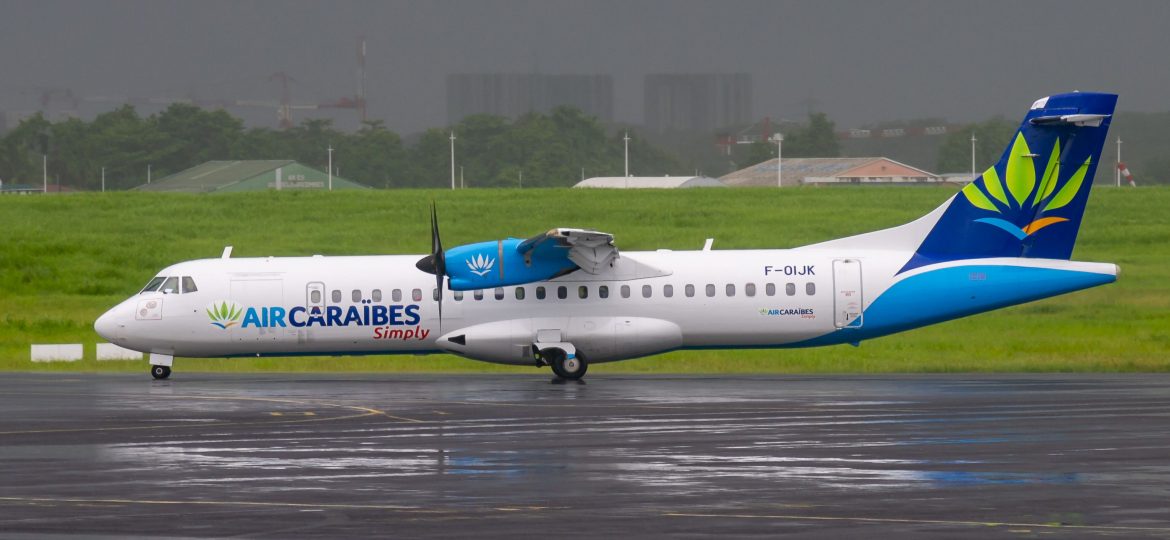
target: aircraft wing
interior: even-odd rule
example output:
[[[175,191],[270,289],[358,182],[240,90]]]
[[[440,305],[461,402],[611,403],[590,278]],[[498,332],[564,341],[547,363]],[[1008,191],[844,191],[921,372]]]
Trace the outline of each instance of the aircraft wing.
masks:
[[[567,258],[584,272],[591,274],[596,274],[610,267],[620,254],[614,244],[612,234],[592,230],[564,228],[556,228],[521,242],[516,248],[517,252],[525,257],[526,262],[530,263],[533,259],[543,257],[562,249],[568,249]]]

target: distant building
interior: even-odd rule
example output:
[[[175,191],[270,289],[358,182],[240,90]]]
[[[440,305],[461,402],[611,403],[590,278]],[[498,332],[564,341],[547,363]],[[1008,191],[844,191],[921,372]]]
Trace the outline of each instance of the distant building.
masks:
[[[938,175],[883,157],[861,157],[857,158],[787,158],[781,163],[782,186],[790,186],[816,184],[821,185],[860,184],[910,184],[939,183],[944,180]],[[734,172],[719,178],[727,186],[777,186],[777,159],[772,159]]]
[[[753,118],[753,88],[751,74],[653,74],[645,76],[644,87],[644,115],[646,128],[659,133],[677,130],[697,132],[712,132],[720,128],[751,123]]]
[[[662,177],[596,177],[583,180],[574,185],[575,188],[648,189],[661,189],[711,187],[727,187],[717,179],[701,176],[680,176],[674,177],[666,176]]]
[[[135,188],[140,191],[197,193],[276,190],[327,190],[329,181],[327,173],[289,160],[246,160],[242,161],[210,161]],[[332,179],[333,190],[350,189],[368,189],[364,185],[335,175]]]
[[[453,124],[468,116],[478,114],[490,114],[514,119],[531,112],[546,112],[558,106],[567,105],[575,107],[590,115],[595,116],[603,122],[610,122],[613,118],[613,81],[610,75],[568,75],[488,73],[448,74],[446,84],[448,121]]]

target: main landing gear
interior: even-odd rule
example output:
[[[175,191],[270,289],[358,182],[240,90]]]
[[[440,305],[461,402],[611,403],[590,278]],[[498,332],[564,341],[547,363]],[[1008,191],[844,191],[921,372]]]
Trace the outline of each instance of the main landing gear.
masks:
[[[151,374],[154,379],[159,380],[166,379],[170,376],[171,372],[171,367],[167,366],[159,365],[151,365]]]
[[[550,366],[557,377],[568,380],[580,380],[585,374],[589,364],[582,358],[574,354],[571,356],[561,349],[555,348],[551,348],[541,351],[541,355]]]

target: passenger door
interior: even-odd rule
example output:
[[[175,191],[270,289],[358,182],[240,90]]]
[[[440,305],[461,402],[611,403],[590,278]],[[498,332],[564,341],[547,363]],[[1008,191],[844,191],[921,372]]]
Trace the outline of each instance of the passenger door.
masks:
[[[854,259],[841,259],[833,261],[834,294],[834,321],[836,328],[860,328],[863,322],[862,317],[863,301],[861,261]]]

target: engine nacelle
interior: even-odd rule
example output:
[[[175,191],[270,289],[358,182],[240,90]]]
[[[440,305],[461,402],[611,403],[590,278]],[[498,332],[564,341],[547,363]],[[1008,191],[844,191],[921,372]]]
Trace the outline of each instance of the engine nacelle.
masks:
[[[548,280],[576,270],[578,266],[568,259],[569,249],[549,243],[538,246],[524,255],[517,249],[524,240],[513,238],[503,240],[489,241],[459,246],[444,251],[449,289],[460,291],[493,288]]]
[[[497,363],[526,365],[535,363],[533,347],[541,348],[541,344],[571,343],[581,357],[592,363],[615,361],[655,354],[678,348],[682,345],[682,330],[674,323],[659,319],[636,317],[554,317],[504,320],[477,325],[450,332],[438,339],[436,344],[446,351],[473,359]]]

